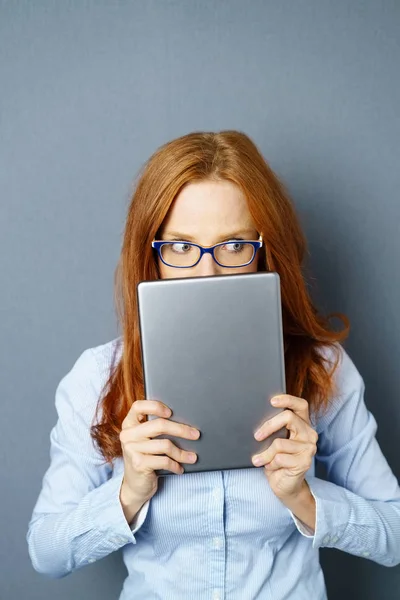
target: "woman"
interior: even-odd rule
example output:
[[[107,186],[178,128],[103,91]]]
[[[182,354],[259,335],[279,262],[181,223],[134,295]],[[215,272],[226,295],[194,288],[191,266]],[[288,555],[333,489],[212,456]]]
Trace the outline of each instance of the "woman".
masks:
[[[326,599],[326,591],[318,554],[319,547],[333,547],[390,567],[400,563],[400,488],[375,439],[376,422],[364,403],[364,381],[340,342],[348,336],[348,319],[339,314],[346,327],[338,334],[312,305],[303,275],[306,242],[286,190],[248,136],[236,131],[188,134],[163,145],[146,163],[130,204],[116,282],[116,300],[124,335],[108,343],[85,350],[58,385],[55,401],[59,419],[51,432],[51,461],[26,534],[33,568],[52,577],[62,577],[121,548],[128,573],[120,599],[241,599]],[[148,279],[237,273],[270,269],[280,274],[284,327],[287,394],[277,398],[277,405],[286,408],[260,428],[260,441],[285,424],[291,434],[287,440],[278,439],[260,456],[255,468],[182,474],[184,465],[197,459],[159,435],[163,433],[190,439],[190,427],[175,422],[168,407],[155,400],[144,400],[136,294],[137,282]],[[263,246],[243,258],[244,242],[258,240],[262,231]],[[328,482],[315,477],[314,455],[325,464]],[[157,480],[155,469],[166,468],[174,475]],[[198,246],[215,246],[214,254],[200,256]],[[161,418],[147,420],[149,413]],[[220,259],[229,253],[230,261]],[[195,429],[192,440],[200,435]]]

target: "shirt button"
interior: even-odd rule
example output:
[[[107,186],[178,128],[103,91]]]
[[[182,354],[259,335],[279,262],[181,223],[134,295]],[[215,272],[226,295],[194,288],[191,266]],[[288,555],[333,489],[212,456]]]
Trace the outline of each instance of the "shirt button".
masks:
[[[213,497],[215,500],[219,500],[221,495],[220,490],[219,488],[214,488],[212,493]]]
[[[92,563],[96,561],[96,559],[92,557],[90,557],[87,562],[90,563]]]
[[[336,536],[335,535],[332,539],[332,542],[335,543],[337,542],[339,538]]]
[[[221,591],[217,589],[216,588],[213,592],[212,600],[222,600],[222,598]]]
[[[222,538],[214,537],[213,540],[213,544],[214,548],[219,549],[221,549],[224,544],[223,540]]]
[[[370,553],[366,551],[362,553],[363,556],[367,557],[371,554]]]

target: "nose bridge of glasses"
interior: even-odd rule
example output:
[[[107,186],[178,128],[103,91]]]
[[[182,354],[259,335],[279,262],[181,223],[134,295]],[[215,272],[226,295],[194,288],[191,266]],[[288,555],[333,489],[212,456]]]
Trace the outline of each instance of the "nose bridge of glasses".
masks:
[[[207,274],[211,274],[215,273],[218,269],[218,264],[213,256],[212,252],[204,252],[199,258],[195,265],[199,270],[200,273]]]
[[[200,244],[200,248],[201,256],[202,256],[205,254],[210,254],[210,255],[214,256],[214,254],[215,246],[201,246]]]

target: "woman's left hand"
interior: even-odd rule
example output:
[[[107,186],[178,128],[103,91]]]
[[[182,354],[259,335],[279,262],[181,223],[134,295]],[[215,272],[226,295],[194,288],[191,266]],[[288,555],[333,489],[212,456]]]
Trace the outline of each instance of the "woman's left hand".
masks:
[[[305,481],[305,474],[311,466],[317,447],[318,433],[311,427],[308,402],[304,399],[285,394],[274,397],[271,401],[274,406],[286,408],[292,410],[285,410],[264,422],[258,431],[262,433],[260,438],[255,436],[258,441],[264,440],[272,433],[286,426],[290,433],[289,439],[276,438],[272,443],[269,448],[260,454],[253,456],[253,465],[256,456],[262,460],[255,466],[264,466],[264,471],[271,487],[276,496],[284,501],[296,497],[304,487]],[[277,400],[276,404],[272,400]]]

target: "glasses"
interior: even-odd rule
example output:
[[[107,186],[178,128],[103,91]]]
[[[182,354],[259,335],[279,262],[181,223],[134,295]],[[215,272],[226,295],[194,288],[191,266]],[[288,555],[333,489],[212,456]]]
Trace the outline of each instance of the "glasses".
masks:
[[[236,268],[246,266],[252,263],[255,257],[257,250],[262,247],[263,243],[262,237],[260,234],[258,241],[238,240],[231,240],[214,245],[210,247],[204,247],[198,244],[184,241],[160,241],[154,240],[151,245],[158,253],[161,260],[165,265],[176,268],[191,268],[198,264],[204,254],[211,254],[214,260],[219,266],[227,268]]]

